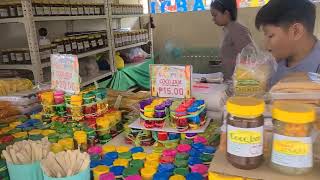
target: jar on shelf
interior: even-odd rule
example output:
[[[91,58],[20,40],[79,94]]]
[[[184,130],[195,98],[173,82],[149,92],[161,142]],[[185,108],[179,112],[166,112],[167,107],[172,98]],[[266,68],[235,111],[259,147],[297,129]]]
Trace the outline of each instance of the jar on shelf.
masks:
[[[51,5],[49,0],[44,0],[43,3],[43,8],[44,14],[42,15],[47,16],[51,16]]]
[[[36,3],[34,3],[36,14],[36,16],[44,16],[44,5],[42,0],[37,0],[33,1]]]
[[[3,50],[1,50],[1,54],[2,56],[1,61],[2,59],[2,64],[9,64],[10,58],[9,59],[10,53],[9,54],[10,51],[5,49]]]
[[[90,47],[89,36],[87,35],[82,36],[83,39],[84,49],[85,52],[90,51]]]
[[[59,53],[57,47],[57,45],[55,44],[51,44],[51,54],[58,54]]]
[[[98,4],[98,6],[100,9],[100,13],[101,15],[105,15],[106,14],[105,11],[105,7],[103,3],[101,4],[102,3]]]
[[[39,52],[40,50],[40,56],[41,62],[46,62],[50,61],[51,47],[51,45],[44,45],[46,46],[41,46]]]
[[[118,32],[114,32],[114,37],[115,47],[119,47],[119,33]]]
[[[78,6],[76,2],[70,2],[71,14],[73,16],[78,16]]]
[[[88,4],[89,8],[90,15],[95,15],[95,6],[93,2],[88,2],[89,6]]]
[[[103,42],[104,45],[102,46],[107,47],[108,45],[108,40],[107,33],[106,32],[102,32],[101,35]]]
[[[63,2],[65,9],[65,15],[68,16],[72,15],[71,12],[71,5],[69,1],[65,1]]]
[[[93,50],[97,49],[98,45],[97,47],[97,42],[94,34],[91,34],[89,35],[90,49]]]
[[[56,39],[54,42],[57,46],[58,53],[63,54],[65,53],[65,49],[63,40],[61,39]]]
[[[112,13],[111,11],[112,15],[116,15],[116,5],[112,4],[111,7]]]
[[[85,3],[83,4],[84,8],[84,15],[88,15],[86,16],[90,15],[90,7],[88,3]]]
[[[16,49],[16,58],[17,64],[24,64],[24,52],[22,48],[18,48],[20,49]]]
[[[94,14],[97,15],[101,15],[101,9],[99,5],[100,4],[95,3],[93,4],[94,8]]]
[[[105,46],[104,41],[101,34],[95,34],[94,36],[97,44],[97,48],[103,48]]]
[[[9,53],[9,63],[12,64],[16,64],[16,54],[15,49],[8,49]]]
[[[242,169],[248,170],[257,168],[262,164],[263,160],[263,133],[264,119],[263,115],[265,104],[263,100],[251,97],[233,97],[228,99],[226,107],[228,112],[227,119],[227,158],[230,163],[237,168]]]
[[[59,16],[60,12],[59,13],[59,8],[57,0],[52,0],[50,1],[51,15],[54,16]]]
[[[9,16],[12,17],[19,17],[18,14],[18,5],[19,3],[21,7],[21,3],[13,1],[13,2],[9,4]],[[22,6],[21,9],[20,14],[22,10]]]
[[[83,3],[79,1],[78,3],[77,1],[78,15],[80,16],[85,15],[84,8],[84,3]]]
[[[78,36],[76,37],[77,45],[77,49],[78,47],[77,51],[78,55],[79,53],[83,53],[86,51],[84,50],[83,37],[82,36]]]
[[[23,48],[21,49],[23,53],[23,58],[24,60],[23,64],[33,64],[31,62],[31,58],[29,49],[27,48]]]
[[[0,6],[0,18],[8,18],[10,16],[9,11],[9,3],[5,2],[0,2],[1,3]]]
[[[67,54],[71,54],[72,53],[72,49],[70,39],[71,38],[65,37],[63,40],[65,48],[65,53]]]
[[[66,15],[65,8],[64,0],[58,0],[57,4],[59,8],[59,15],[61,16],[65,16]]]
[[[70,40],[72,52],[72,54],[77,54],[77,50],[78,48],[76,38],[75,36],[70,36],[69,38]]]
[[[282,173],[290,175],[300,175],[305,174],[311,171],[313,167],[313,146],[312,139],[311,135],[313,127],[313,123],[316,118],[316,113],[314,107],[307,105],[290,103],[277,103],[273,105],[272,113],[274,129],[272,146],[271,165],[272,168]]]
[[[127,33],[126,32],[122,32],[121,35],[121,41],[123,46],[127,45]]]

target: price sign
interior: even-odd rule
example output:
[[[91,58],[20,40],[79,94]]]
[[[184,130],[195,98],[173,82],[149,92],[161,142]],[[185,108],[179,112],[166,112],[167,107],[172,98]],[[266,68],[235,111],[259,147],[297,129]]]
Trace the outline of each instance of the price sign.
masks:
[[[57,90],[62,90],[68,93],[76,94],[80,92],[80,84],[79,69],[79,65],[77,56],[72,55],[52,54],[51,57],[51,76],[52,74],[51,81],[51,88]]]
[[[150,65],[151,83],[151,94],[152,96],[163,97],[186,98],[190,98],[191,96],[191,80],[192,66],[188,65],[184,66],[159,65],[158,65]]]

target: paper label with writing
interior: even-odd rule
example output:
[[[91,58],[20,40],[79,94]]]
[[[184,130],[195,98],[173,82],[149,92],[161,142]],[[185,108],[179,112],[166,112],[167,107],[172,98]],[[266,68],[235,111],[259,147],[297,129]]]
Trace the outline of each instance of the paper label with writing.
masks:
[[[230,154],[242,157],[255,157],[259,156],[263,154],[263,126],[255,128],[240,128],[229,125],[227,127],[227,150]]]
[[[296,168],[308,168],[312,167],[313,163],[312,142],[312,138],[310,137],[290,137],[277,134],[274,134],[273,139],[272,157],[271,159],[273,163],[284,166]]]

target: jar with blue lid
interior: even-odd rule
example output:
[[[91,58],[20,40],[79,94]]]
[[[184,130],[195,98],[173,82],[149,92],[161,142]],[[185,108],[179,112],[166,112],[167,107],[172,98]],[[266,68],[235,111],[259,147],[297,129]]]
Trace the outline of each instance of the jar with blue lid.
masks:
[[[110,153],[106,153],[104,157],[105,158],[113,159],[114,160],[118,158],[118,153],[116,152],[108,152]]]
[[[113,165],[114,159],[107,158],[103,158],[100,162],[102,165],[109,166],[109,167]]]
[[[157,173],[153,176],[153,180],[168,180],[172,174],[173,173],[163,172],[159,172]]]
[[[132,154],[140,152],[144,152],[144,149],[141,147],[134,147],[130,149],[130,151]]]
[[[196,149],[195,150],[194,148],[189,151],[189,156],[192,157],[200,157],[201,153],[201,152]]]
[[[203,162],[200,158],[196,157],[190,157],[188,161],[188,165],[191,166],[195,165],[196,164],[203,164]]]
[[[167,172],[172,173],[175,168],[174,164],[169,163],[167,164],[160,164],[158,167],[158,172]]]
[[[110,172],[111,172],[115,175],[117,179],[120,178],[122,178],[122,175],[125,168],[124,166],[114,166],[110,168]]]
[[[202,180],[203,178],[203,176],[199,173],[190,173],[188,174],[187,174],[185,178],[187,179],[185,180]]]

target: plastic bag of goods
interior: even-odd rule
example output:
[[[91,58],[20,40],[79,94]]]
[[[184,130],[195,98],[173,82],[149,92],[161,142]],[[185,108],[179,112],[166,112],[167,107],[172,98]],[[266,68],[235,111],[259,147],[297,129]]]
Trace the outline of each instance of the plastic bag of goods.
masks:
[[[275,70],[276,64],[271,54],[260,50],[252,44],[245,47],[239,55],[238,55],[234,74],[233,76],[234,94],[237,96],[255,96],[260,97],[264,95],[268,91],[270,82],[271,75]]]
[[[19,78],[10,78],[6,79],[0,79],[0,96],[4,96],[9,94],[22,91],[29,90],[33,88],[33,85],[31,81],[27,79]]]
[[[148,53],[147,53],[142,49],[140,47],[138,48],[132,48],[127,51],[124,51],[123,54],[125,58],[125,60],[129,63],[139,62],[143,61],[148,57]]]

